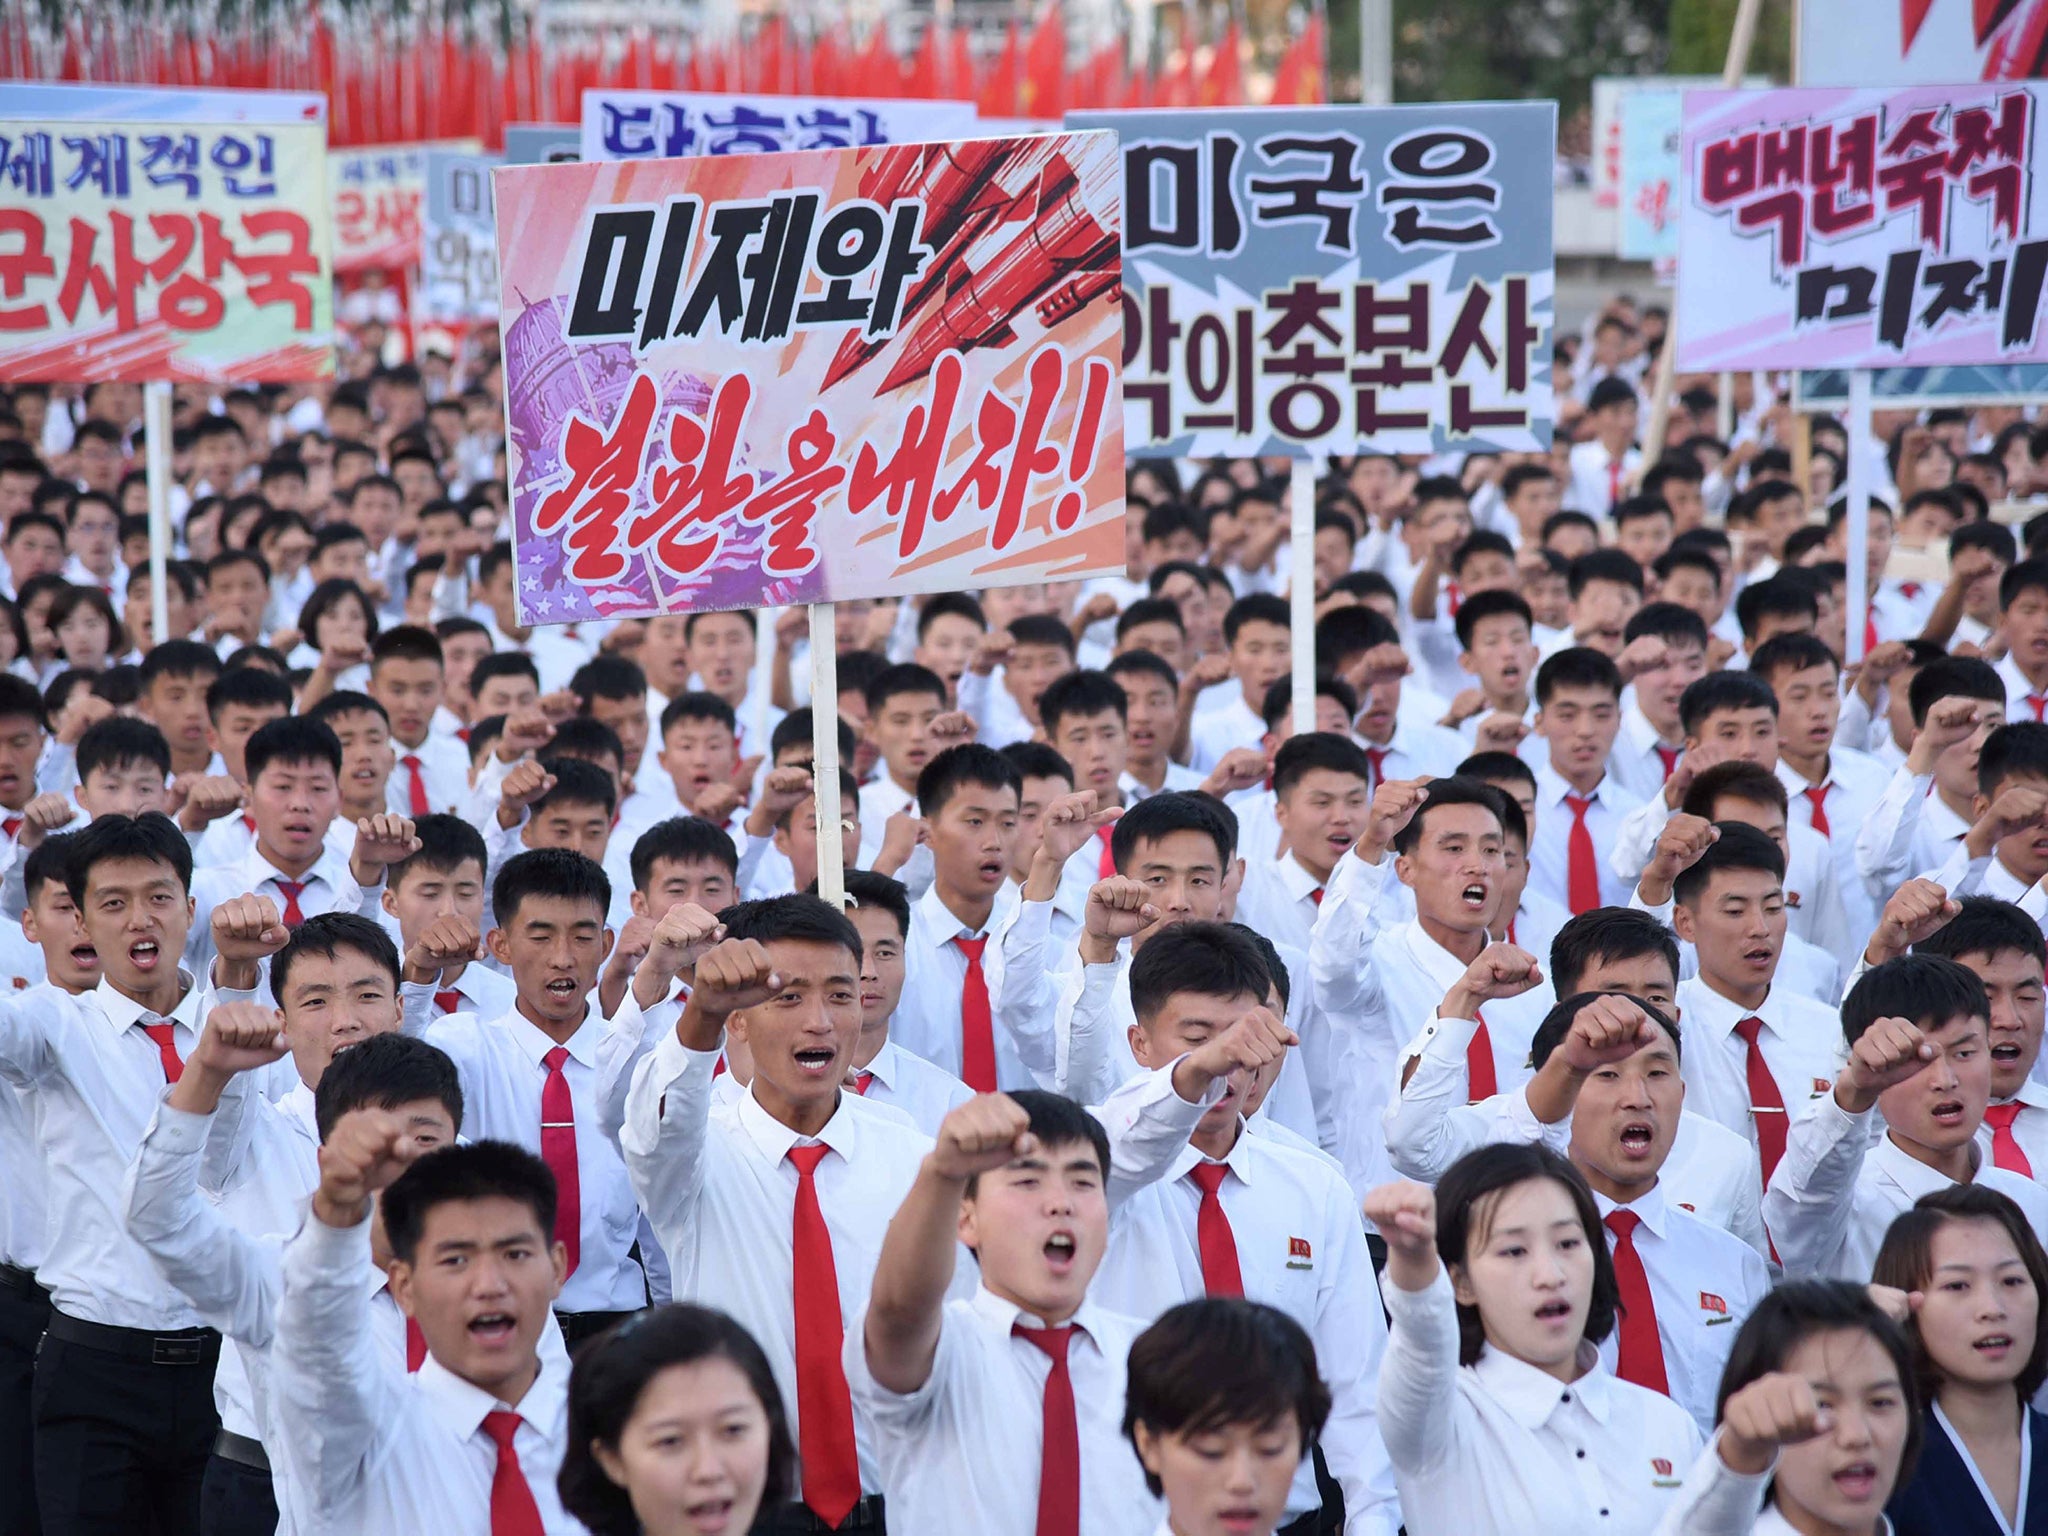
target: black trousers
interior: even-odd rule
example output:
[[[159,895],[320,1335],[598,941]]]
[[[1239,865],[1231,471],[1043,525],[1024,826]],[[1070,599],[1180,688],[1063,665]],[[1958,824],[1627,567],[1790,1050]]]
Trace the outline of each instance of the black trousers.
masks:
[[[272,1476],[267,1471],[215,1454],[209,1459],[204,1474],[201,1498],[201,1525],[204,1536],[275,1536],[279,1519]]]
[[[771,1511],[764,1512],[755,1529],[759,1536],[825,1536],[831,1532],[858,1533],[862,1536],[886,1536],[881,1495],[870,1495],[863,1498],[842,1524],[836,1528],[827,1526],[802,1502],[791,1502]]]
[[[30,1282],[0,1287],[0,1491],[0,1536],[38,1536],[41,1530],[34,1491],[33,1384],[37,1349],[51,1311],[48,1295]]]
[[[218,1335],[204,1335],[189,1364],[160,1364],[46,1334],[37,1358],[34,1388],[35,1484],[45,1536],[200,1536],[201,1484],[219,1426],[211,1389],[219,1348]]]

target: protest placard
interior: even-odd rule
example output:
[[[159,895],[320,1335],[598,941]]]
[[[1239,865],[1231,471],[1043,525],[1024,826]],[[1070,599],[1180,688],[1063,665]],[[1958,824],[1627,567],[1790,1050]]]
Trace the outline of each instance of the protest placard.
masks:
[[[770,95],[591,89],[583,93],[582,159],[607,160],[780,152],[912,142],[961,137],[976,131],[973,102],[801,97]]]
[[[424,320],[451,326],[496,321],[499,312],[497,262],[490,173],[502,161],[497,157],[434,149],[428,153],[425,177],[425,217],[421,240],[420,309]]]

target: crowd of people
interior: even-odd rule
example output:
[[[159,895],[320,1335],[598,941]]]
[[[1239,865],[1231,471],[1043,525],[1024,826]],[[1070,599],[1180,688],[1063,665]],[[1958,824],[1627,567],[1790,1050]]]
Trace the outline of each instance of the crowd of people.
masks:
[[[1618,300],[1557,346],[1558,437],[1550,452],[1340,457],[1316,481],[1313,636],[1291,633],[1285,461],[1130,462],[1123,574],[839,606],[838,698],[810,699],[802,612],[704,612],[567,627],[524,623],[507,509],[495,336],[414,365],[361,358],[337,384],[176,392],[172,556],[153,592],[137,388],[0,385],[0,1183],[0,1532],[16,1536],[883,1532],[906,1536],[1409,1536],[2011,1533],[2048,1518],[2047,1421],[2048,1064],[2041,1062],[2048,941],[2048,424],[2008,407],[1879,413],[1864,616],[1846,608],[1848,437],[1831,416],[1794,413],[1771,378],[1681,379],[1664,443],[1640,451],[1662,314]],[[846,903],[820,898],[813,711],[837,716]],[[1314,730],[1294,728],[1294,647],[1314,648]]]

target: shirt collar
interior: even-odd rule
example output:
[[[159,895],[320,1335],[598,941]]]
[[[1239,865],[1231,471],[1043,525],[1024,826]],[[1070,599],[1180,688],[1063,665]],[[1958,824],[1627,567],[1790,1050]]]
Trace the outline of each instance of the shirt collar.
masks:
[[[1015,1327],[1042,1328],[1049,1326],[1040,1318],[1027,1312],[1017,1304],[996,1295],[983,1284],[977,1287],[970,1304],[977,1314],[1006,1335]],[[1103,1313],[1090,1298],[1085,1300],[1068,1322],[1093,1345],[1098,1354],[1102,1353],[1100,1323]]]
[[[262,855],[258,840],[252,834],[241,870],[250,892],[258,890],[265,882],[290,880],[294,878],[285,874]],[[312,866],[295,879],[306,887],[321,881],[338,892],[343,884],[338,867],[339,863],[334,850],[323,843],[321,855]]]
[[[808,1140],[768,1113],[749,1089],[738,1097],[737,1117],[741,1128],[764,1158],[773,1164],[781,1164],[792,1147]],[[833,1114],[814,1140],[849,1160],[857,1143],[856,1117],[847,1108],[848,1093],[843,1089]]]
[[[1749,1017],[1759,1018],[1772,1033],[1781,1033],[1773,1017],[1774,998],[1768,996],[1762,1006],[1754,1010],[1746,1010],[1716,991],[1701,978],[1695,977],[1680,985],[1685,994],[1681,1001],[1687,1029],[1695,1029],[1703,1021],[1716,1034],[1724,1038],[1733,1034],[1738,1023]]]
[[[2030,885],[2007,869],[1995,852],[1990,859],[1985,872],[1982,884],[1983,893],[2005,901],[2017,903],[2031,889]]]
[[[1596,1348],[1582,1339],[1577,1354],[1582,1374],[1570,1384],[1487,1344],[1471,1368],[1483,1388],[1525,1429],[1539,1430],[1569,1398],[1578,1401],[1597,1422],[1607,1423],[1611,1402],[1608,1377],[1600,1368]]]
[[[1535,766],[1539,806],[1558,807],[1567,796],[1578,796],[1579,792],[1566,781],[1547,760]],[[1601,782],[1581,798],[1598,803],[1606,787],[1607,780],[1604,774]]]
[[[571,1058],[580,1064],[594,1069],[597,1064],[599,1047],[604,1029],[596,1009],[587,1007],[585,1018],[571,1037],[564,1041],[556,1041],[525,1017],[515,1004],[492,1026],[505,1029],[521,1046],[525,1055],[537,1065],[542,1065],[547,1054],[558,1045],[565,1047]]]
[[[1660,747],[1668,747],[1638,704],[1632,704],[1623,717],[1623,729],[1631,745],[1639,756],[1647,757]]]
[[[1807,778],[1780,756],[1776,766],[1776,775],[1791,795],[1803,794],[1808,789],[1821,787],[1822,784],[1832,783],[1832,776],[1817,783]]]
[[[1866,1154],[1878,1170],[1905,1193],[1909,1202],[1950,1187],[1952,1182],[1947,1176],[1912,1157],[1895,1143],[1889,1134],[1879,1135],[1875,1146]],[[1972,1178],[1981,1164],[1981,1150],[1973,1142],[1969,1150],[1973,1161]]]
[[[104,976],[92,994],[105,1017],[119,1030],[124,1030],[146,1019],[155,1017],[141,1004],[116,990]],[[189,972],[180,966],[178,974],[185,991],[177,1006],[165,1017],[188,1028],[196,1035],[201,1027],[198,1012],[200,990]]]
[[[1595,1202],[1603,1221],[1615,1210],[1625,1208],[1633,1212],[1640,1220],[1642,1226],[1659,1238],[1666,1237],[1670,1211],[1660,1181],[1647,1192],[1624,1207],[1597,1191],[1593,1191]]]
[[[321,1139],[318,1135],[314,1091],[301,1080],[294,1082],[290,1090],[275,1102],[288,1121],[301,1129],[316,1143]]]
[[[917,911],[934,937],[936,943],[942,946],[959,936],[977,937],[942,901],[935,883],[928,887],[917,903]],[[981,937],[992,935],[1000,926],[1007,913],[1019,903],[1018,886],[1007,880],[997,892],[986,924],[979,932]]]
[[[481,1431],[487,1413],[503,1409],[517,1413],[525,1423],[546,1439],[559,1439],[566,1402],[565,1383],[550,1371],[545,1357],[539,1358],[539,1373],[516,1408],[500,1402],[484,1390],[449,1371],[430,1353],[413,1376],[432,1413],[460,1439],[467,1440]]]
[[[892,1038],[885,1041],[872,1060],[857,1071],[869,1073],[886,1087],[895,1088],[900,1072],[900,1065],[897,1054],[899,1049]]]
[[[1399,931],[1405,936],[1409,953],[1416,958],[1424,973],[1440,992],[1448,991],[1466,971],[1467,965],[1436,942],[1421,925],[1419,919],[1410,919]]]
[[[2017,1102],[2023,1105],[2039,1108],[2048,1108],[2048,1085],[2042,1085],[2030,1075],[2021,1084],[2019,1091],[2008,1102]]]
[[[1922,824],[1931,838],[1938,842],[1952,842],[1964,836],[1970,828],[1970,823],[1955,812],[1941,799],[1939,794],[1930,790],[1922,806]]]
[[[1231,1148],[1219,1161],[1246,1185],[1256,1184],[1258,1175],[1256,1152],[1248,1149],[1248,1144],[1253,1140],[1246,1121],[1241,1115],[1238,1122],[1239,1132]],[[1193,1168],[1210,1159],[1190,1142],[1180,1148],[1168,1169],[1167,1183],[1186,1177]]]
[[[1298,861],[1292,853],[1287,853],[1275,860],[1275,872],[1280,883],[1291,899],[1298,901],[1309,899],[1313,892],[1324,888],[1326,882],[1320,881]]]

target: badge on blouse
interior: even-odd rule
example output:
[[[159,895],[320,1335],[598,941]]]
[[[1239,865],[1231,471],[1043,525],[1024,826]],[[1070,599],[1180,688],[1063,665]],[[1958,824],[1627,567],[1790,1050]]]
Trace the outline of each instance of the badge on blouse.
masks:
[[[1307,1239],[1300,1237],[1289,1237],[1289,1255],[1286,1265],[1288,1269],[1308,1270],[1313,1268],[1311,1244]]]

